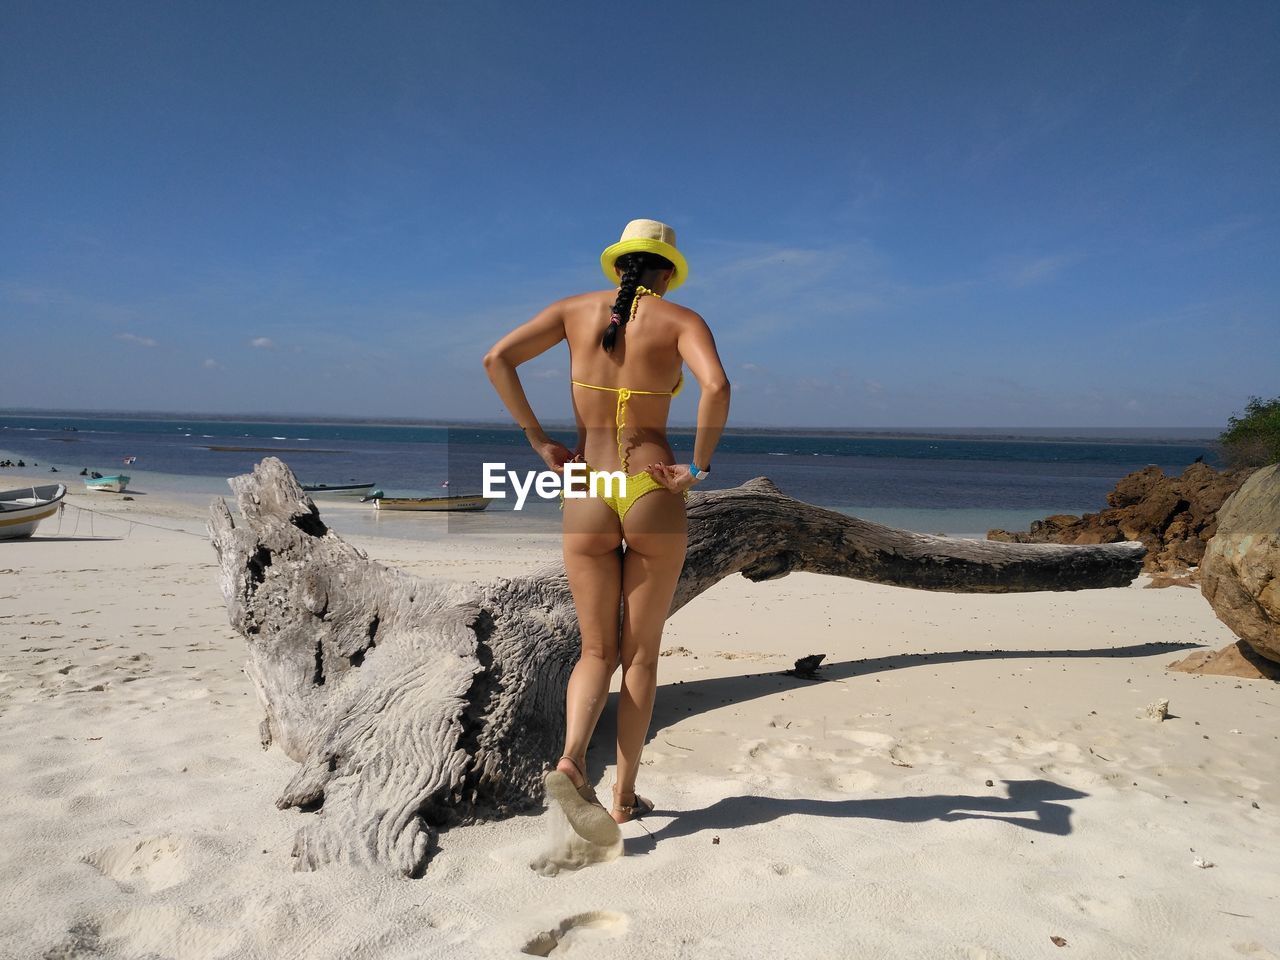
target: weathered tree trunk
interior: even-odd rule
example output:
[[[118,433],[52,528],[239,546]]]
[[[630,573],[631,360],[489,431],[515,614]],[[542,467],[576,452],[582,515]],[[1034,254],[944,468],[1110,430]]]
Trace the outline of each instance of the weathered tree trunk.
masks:
[[[540,776],[562,745],[565,683],[579,653],[577,623],[563,568],[559,564],[530,575],[471,586],[426,582],[375,562],[330,531],[283,462],[268,457],[253,472],[231,480],[241,514],[238,525],[221,499],[211,506],[210,532],[221,564],[221,586],[232,624],[248,641],[248,671],[265,709],[263,744],[277,743],[301,766],[276,803],[316,810],[318,815],[297,833],[294,853],[302,870],[341,860],[413,876],[425,868],[437,828],[512,813],[541,802]],[[740,572],[753,582],[808,571],[932,590],[975,592],[1067,590],[1126,585],[1139,573],[1144,549],[1138,542],[1083,547],[948,539],[896,530],[795,501],[760,477],[737,488],[693,494],[689,502],[689,549],[672,608],[677,609],[727,575]]]

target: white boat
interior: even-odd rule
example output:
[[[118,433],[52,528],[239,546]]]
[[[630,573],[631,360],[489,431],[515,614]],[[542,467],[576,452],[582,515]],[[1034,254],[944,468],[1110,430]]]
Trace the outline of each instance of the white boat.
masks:
[[[84,482],[87,489],[94,491],[118,493],[124,492],[131,478],[127,475],[111,475],[113,476],[86,477]]]
[[[394,498],[380,497],[372,500],[378,510],[401,511],[481,511],[488,507],[492,498],[487,498],[481,495],[458,495],[450,496],[423,498]]]
[[[40,522],[56,513],[60,508],[60,502],[66,494],[66,487],[62,484],[48,484],[0,492],[0,539],[17,539],[31,536]]]

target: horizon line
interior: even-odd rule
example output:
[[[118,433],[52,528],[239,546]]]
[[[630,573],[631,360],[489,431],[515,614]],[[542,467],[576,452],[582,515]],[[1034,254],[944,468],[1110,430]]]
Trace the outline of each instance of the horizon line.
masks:
[[[486,428],[516,430],[515,424],[504,421],[461,418],[420,418],[377,415],[363,416],[324,413],[304,414],[265,411],[237,412],[138,409],[96,410],[84,408],[15,408],[0,408],[0,417],[29,416],[53,419],[61,416],[91,419],[207,419],[217,421],[251,423],[296,422],[327,424]],[[1074,431],[1139,434],[1172,433],[1191,439],[1217,440],[1226,426],[1197,425],[1135,426],[1091,426],[1087,425],[1053,426],[974,425],[954,426],[933,425],[923,426],[785,425],[758,423],[743,423],[723,428],[726,434],[737,432],[920,434],[965,431],[1051,431],[1055,433]],[[577,429],[575,422],[552,420],[542,424],[549,430]],[[672,431],[690,431],[696,429],[696,423],[670,423]],[[1203,437],[1190,436],[1196,431],[1206,431]]]

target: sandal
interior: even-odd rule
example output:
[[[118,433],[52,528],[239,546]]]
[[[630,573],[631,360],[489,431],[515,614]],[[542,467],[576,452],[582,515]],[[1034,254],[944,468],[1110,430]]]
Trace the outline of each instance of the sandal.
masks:
[[[559,759],[567,759],[583,777],[583,786],[576,786],[568,775],[556,768],[546,774],[544,781],[548,796],[558,802],[571,826],[580,837],[594,844],[607,846],[617,842],[621,838],[618,824],[604,807],[591,787],[580,765],[572,757],[564,756]]]
[[[558,759],[564,760],[568,760],[583,779],[583,784],[579,787],[575,787],[578,793],[584,800],[597,806],[603,807],[594,789],[590,786],[585,772],[579,764],[571,756],[565,755]]]
[[[654,803],[638,794],[633,792],[633,803],[628,805],[615,802],[613,809],[626,817],[625,822],[638,819],[651,812],[655,809]]]

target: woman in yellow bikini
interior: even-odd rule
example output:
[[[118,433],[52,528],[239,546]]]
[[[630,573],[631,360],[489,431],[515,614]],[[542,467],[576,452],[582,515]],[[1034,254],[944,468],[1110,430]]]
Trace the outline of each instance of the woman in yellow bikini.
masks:
[[[486,370],[502,400],[548,468],[562,472],[565,463],[583,459],[591,471],[620,471],[627,477],[624,494],[566,499],[563,504],[564,561],[580,625],[582,652],[567,684],[565,753],[545,780],[549,795],[560,803],[576,832],[595,843],[610,843],[618,838],[618,825],[652,810],[654,804],[635,793],[636,776],[653,709],[661,634],[684,561],[687,539],[684,496],[710,472],[712,455],[727,418],[730,388],[708,326],[700,315],[663,298],[687,279],[688,268],[670,227],[653,220],[633,220],[600,258],[604,273],[617,289],[584,293],[555,302],[500,340],[484,358]],[[571,451],[545,434],[525,395],[515,368],[564,341],[569,345],[572,399],[578,428],[577,450]],[[610,678],[620,663],[623,671],[618,710],[617,770],[612,809],[606,812],[586,779],[586,750],[607,698]],[[686,363],[701,389],[692,463],[677,465],[665,432],[671,398],[681,390]]]

